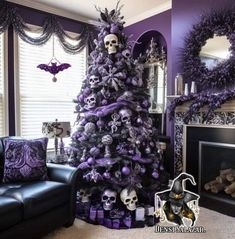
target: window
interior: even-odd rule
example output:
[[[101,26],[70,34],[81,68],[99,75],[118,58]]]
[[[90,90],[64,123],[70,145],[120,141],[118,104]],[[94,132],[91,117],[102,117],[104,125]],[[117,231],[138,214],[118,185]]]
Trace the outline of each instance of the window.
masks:
[[[4,34],[0,34],[0,136],[6,136],[7,134],[7,111],[6,102],[7,104],[6,97],[6,80],[4,68],[4,63],[6,59],[5,57],[4,44],[5,32]]]
[[[70,121],[72,127],[76,118],[75,109],[75,105],[73,102],[80,90],[86,69],[86,48],[81,53],[73,55],[66,53],[62,48],[55,36],[55,57],[62,63],[70,63],[71,67],[56,74],[57,82],[52,82],[53,75],[45,71],[39,69],[36,65],[43,63],[49,63],[52,57],[53,42],[52,37],[44,46],[36,46],[28,44],[17,37],[18,52],[16,53],[18,58],[18,75],[16,84],[17,92],[16,98],[17,112],[17,134],[26,137],[42,137],[42,122],[58,120],[59,121]]]

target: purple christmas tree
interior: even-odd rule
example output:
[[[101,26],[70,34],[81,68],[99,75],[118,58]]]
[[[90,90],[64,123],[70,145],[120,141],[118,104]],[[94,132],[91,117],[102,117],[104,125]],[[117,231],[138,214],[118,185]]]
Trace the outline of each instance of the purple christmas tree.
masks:
[[[131,56],[130,45],[123,31],[124,20],[120,15],[120,8],[117,3],[117,8],[109,12],[106,8],[103,12],[99,9],[101,15],[98,39],[94,41],[96,46],[90,55],[89,66],[86,78],[83,83],[82,89],[76,100],[76,110],[78,115],[76,132],[72,135],[71,156],[72,163],[80,169],[81,173],[80,188],[78,194],[78,217],[82,218],[89,222],[101,224],[111,228],[127,228],[145,224],[154,225],[153,205],[155,193],[160,190],[166,175],[164,170],[161,152],[156,131],[149,116],[148,109],[150,105],[146,82],[141,79],[141,68],[136,64]]]

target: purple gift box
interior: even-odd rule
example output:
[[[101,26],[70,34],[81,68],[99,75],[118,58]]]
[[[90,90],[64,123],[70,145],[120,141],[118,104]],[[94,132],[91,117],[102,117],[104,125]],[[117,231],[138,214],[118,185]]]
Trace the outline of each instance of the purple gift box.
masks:
[[[120,220],[118,219],[113,219],[112,222],[112,228],[115,229],[119,229],[120,227]]]
[[[108,218],[104,218],[103,222],[104,226],[109,227],[107,228],[112,228],[112,220]]]
[[[103,208],[99,208],[97,211],[97,216],[98,222],[99,224],[103,224],[104,218],[104,212]]]
[[[96,207],[92,207],[91,206],[90,211],[89,217],[91,221],[96,221],[97,208]]]
[[[147,216],[145,221],[147,226],[154,226],[156,222],[155,219],[155,217],[153,216]]]
[[[88,218],[89,216],[90,207],[90,203],[83,203],[79,202],[79,204],[77,201],[76,208],[76,216],[82,218]]]
[[[126,227],[131,228],[132,223],[132,219],[131,216],[128,216],[123,219],[123,223]]]

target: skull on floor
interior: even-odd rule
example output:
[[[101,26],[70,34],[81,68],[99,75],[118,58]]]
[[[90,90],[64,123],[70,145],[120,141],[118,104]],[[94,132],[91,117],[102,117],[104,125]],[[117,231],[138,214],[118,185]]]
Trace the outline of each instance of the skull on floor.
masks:
[[[133,189],[129,191],[126,187],[125,189],[122,190],[120,194],[121,201],[125,204],[128,210],[133,211],[136,209],[136,203],[138,202],[138,198],[135,190]]]
[[[105,48],[108,50],[108,54],[112,54],[117,52],[118,42],[118,37],[114,34],[109,34],[105,36],[104,40]]]
[[[104,210],[108,211],[111,210],[112,210],[113,206],[116,202],[117,194],[117,192],[111,189],[106,189],[103,193],[101,198],[101,202],[102,200]]]
[[[79,199],[82,203],[89,202],[90,201],[91,193],[89,189],[85,189],[81,188],[78,193],[79,197]]]

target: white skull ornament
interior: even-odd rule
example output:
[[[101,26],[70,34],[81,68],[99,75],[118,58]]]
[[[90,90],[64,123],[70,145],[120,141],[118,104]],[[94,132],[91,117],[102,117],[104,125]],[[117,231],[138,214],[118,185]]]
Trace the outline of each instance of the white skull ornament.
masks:
[[[117,192],[114,191],[110,189],[106,189],[103,193],[101,198],[103,205],[104,210],[108,211],[111,210],[112,210],[113,206],[116,202]]]
[[[121,109],[119,112],[120,117],[121,115],[121,119],[122,123],[127,124],[125,125],[129,125],[131,124],[131,120],[132,112],[130,109],[126,108],[123,108],[125,109]]]
[[[108,54],[112,54],[117,52],[118,42],[118,37],[114,34],[109,34],[105,36],[104,40],[105,48],[108,50]]]
[[[136,209],[136,203],[138,202],[138,198],[135,190],[133,189],[129,191],[128,190],[127,188],[126,188],[122,190],[120,194],[121,201],[125,204],[128,210],[133,211]]]
[[[98,76],[92,75],[89,77],[89,82],[91,89],[93,89],[99,87],[100,80]]]
[[[82,203],[89,202],[90,201],[91,193],[88,189],[85,189],[81,188],[78,193],[79,197],[79,199]]]
[[[87,96],[84,101],[86,104],[84,107],[84,108],[89,109],[91,109],[95,107],[96,105],[96,95],[94,94],[90,94],[92,95]]]

